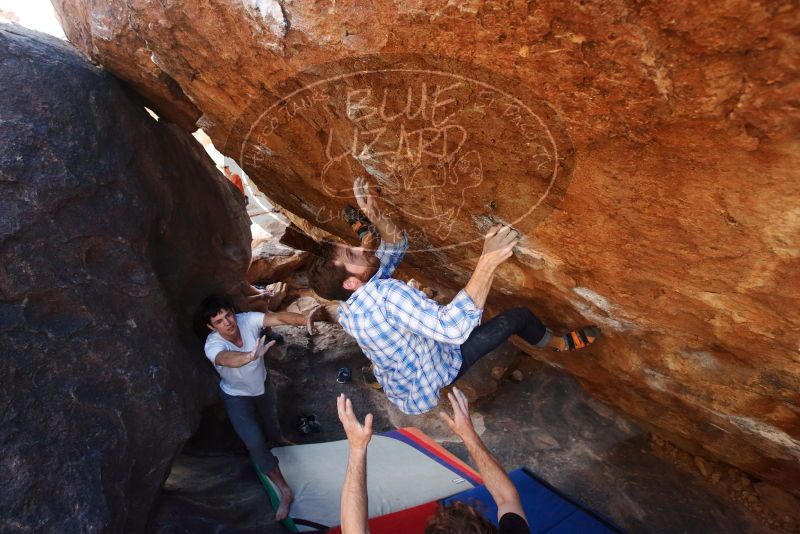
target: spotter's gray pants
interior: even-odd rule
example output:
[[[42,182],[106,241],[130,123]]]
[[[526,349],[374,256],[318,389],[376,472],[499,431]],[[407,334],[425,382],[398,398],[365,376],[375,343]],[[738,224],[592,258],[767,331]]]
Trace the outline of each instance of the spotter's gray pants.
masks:
[[[268,377],[265,382],[265,391],[262,395],[254,396],[231,396],[220,389],[220,394],[223,400],[230,420],[236,432],[245,444],[253,460],[260,471],[265,474],[278,467],[278,459],[271,453],[268,443],[277,443],[281,435],[277,412],[276,395]],[[259,422],[259,415],[265,426],[266,438]]]

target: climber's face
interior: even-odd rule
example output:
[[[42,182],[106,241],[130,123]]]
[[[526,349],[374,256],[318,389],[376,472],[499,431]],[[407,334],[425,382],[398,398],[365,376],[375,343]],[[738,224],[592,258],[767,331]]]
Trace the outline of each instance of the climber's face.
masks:
[[[362,247],[339,246],[336,250],[336,254],[332,261],[337,265],[343,266],[350,276],[344,280],[343,285],[346,289],[353,291],[368,281],[374,274],[377,270],[379,263],[378,259],[371,250],[367,250]]]
[[[230,340],[238,338],[238,325],[233,310],[223,309],[211,318],[211,319],[207,326],[210,330],[218,332],[223,338]]]

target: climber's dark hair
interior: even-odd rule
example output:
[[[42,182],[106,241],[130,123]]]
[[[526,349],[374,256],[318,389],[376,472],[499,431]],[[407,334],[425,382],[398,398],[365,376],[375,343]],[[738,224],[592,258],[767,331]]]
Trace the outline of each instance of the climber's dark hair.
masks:
[[[319,246],[308,269],[308,276],[309,286],[321,297],[328,300],[346,300],[354,293],[344,288],[342,284],[350,275],[343,265],[337,265],[332,262],[336,254],[336,250],[343,245],[330,241],[322,241]]]

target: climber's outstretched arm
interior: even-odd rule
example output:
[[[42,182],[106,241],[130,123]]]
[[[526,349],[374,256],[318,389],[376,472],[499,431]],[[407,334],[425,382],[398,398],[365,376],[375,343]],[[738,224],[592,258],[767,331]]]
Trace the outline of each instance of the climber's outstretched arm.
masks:
[[[519,234],[509,226],[496,225],[489,230],[485,237],[484,248],[473,273],[464,290],[472,300],[477,308],[483,309],[497,268],[513,254],[513,249],[519,241]]]

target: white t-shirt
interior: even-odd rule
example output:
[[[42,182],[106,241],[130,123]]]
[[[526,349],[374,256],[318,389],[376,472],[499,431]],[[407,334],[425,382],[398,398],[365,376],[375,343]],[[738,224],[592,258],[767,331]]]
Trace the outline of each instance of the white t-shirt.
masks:
[[[267,376],[267,372],[263,356],[239,368],[226,367],[215,364],[215,358],[220,352],[227,351],[252,352],[257,344],[258,335],[263,327],[264,314],[259,312],[236,313],[236,319],[244,345],[240,347],[225,339],[217,332],[213,332],[208,336],[204,347],[206,356],[214,365],[221,377],[220,386],[225,393],[234,396],[255,396],[263,394],[265,390],[264,385]]]

